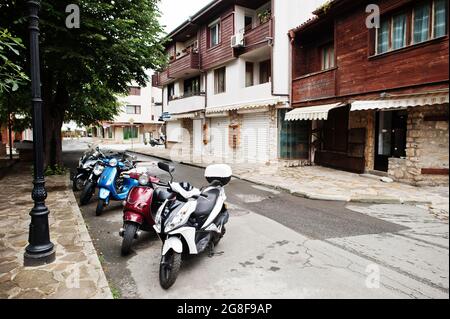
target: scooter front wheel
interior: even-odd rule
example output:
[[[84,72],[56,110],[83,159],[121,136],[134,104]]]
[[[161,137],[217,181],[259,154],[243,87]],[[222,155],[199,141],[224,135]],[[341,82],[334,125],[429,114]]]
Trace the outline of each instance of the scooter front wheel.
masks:
[[[99,199],[97,203],[96,214],[96,216],[101,216],[103,212],[105,205],[105,201],[100,199]]]
[[[121,252],[122,256],[126,256],[130,254],[132,244],[134,240],[139,227],[137,224],[133,223],[126,223],[124,227],[123,242],[122,240]]]
[[[86,178],[81,176],[79,177],[74,177],[73,182],[73,191],[78,192],[76,191],[81,191],[83,189],[86,182]]]
[[[95,187],[94,183],[90,182],[87,182],[80,196],[80,201],[81,205],[87,205],[90,201],[95,191]]]
[[[166,290],[170,288],[175,282],[178,276],[179,271],[181,266],[181,254],[177,253],[171,249],[166,255],[162,256],[160,266],[160,270],[159,274],[160,282],[161,287]]]

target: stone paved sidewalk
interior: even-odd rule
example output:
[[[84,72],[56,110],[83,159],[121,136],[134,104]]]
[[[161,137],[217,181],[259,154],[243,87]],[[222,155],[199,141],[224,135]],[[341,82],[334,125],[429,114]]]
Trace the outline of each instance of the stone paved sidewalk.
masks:
[[[408,204],[429,208],[432,213],[441,219],[448,219],[449,211],[449,187],[416,187],[399,183],[386,183],[377,178],[317,166],[305,167],[285,167],[277,162],[269,165],[242,163],[238,164],[230,163],[235,177],[258,184],[288,191],[294,195],[311,199],[337,201],[384,204]],[[134,149],[134,152],[197,166],[204,167],[214,162],[219,163],[222,159],[207,158],[208,163],[204,163],[199,159],[192,160],[189,156],[182,156],[179,152],[169,151],[165,149],[147,147]]]
[[[47,185],[48,197],[46,203],[50,211],[49,221],[51,232],[51,239],[56,249],[56,260],[51,264],[32,268],[23,266],[23,256],[24,250],[28,243],[28,228],[30,220],[29,213],[33,205],[31,197],[32,182],[30,166],[26,164],[17,164],[0,182],[1,189],[0,198],[0,299],[12,298],[33,299],[49,298],[68,299],[93,299],[113,298],[98,257],[93,245],[75,198],[69,184],[69,176],[57,176],[47,178]]]

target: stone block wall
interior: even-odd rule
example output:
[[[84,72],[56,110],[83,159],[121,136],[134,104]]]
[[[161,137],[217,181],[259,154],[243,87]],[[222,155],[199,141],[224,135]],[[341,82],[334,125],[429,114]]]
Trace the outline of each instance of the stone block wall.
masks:
[[[366,128],[366,138],[365,151],[364,151],[366,171],[374,170],[375,146],[375,135],[376,115],[375,111],[357,111],[353,112],[350,112],[349,119],[349,129]]]
[[[396,180],[418,186],[428,186],[449,185],[449,175],[430,175],[422,174],[422,169],[449,170],[449,104],[444,105],[426,106],[408,109],[407,145],[406,154],[406,159],[390,159],[389,166],[389,175]]]

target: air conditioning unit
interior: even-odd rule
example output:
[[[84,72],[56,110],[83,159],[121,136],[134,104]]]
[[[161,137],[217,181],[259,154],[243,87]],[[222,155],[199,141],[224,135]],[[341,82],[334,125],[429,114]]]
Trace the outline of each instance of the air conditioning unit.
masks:
[[[231,37],[231,47],[233,48],[237,48],[244,47],[245,43],[244,42],[244,32],[239,32]]]

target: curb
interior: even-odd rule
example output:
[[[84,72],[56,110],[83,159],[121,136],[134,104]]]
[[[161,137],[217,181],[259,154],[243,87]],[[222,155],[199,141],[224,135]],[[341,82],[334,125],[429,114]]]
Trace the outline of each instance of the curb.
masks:
[[[392,204],[415,205],[413,206],[422,205],[432,205],[432,202],[428,201],[412,200],[405,200],[400,198],[390,197],[354,197],[342,195],[324,194],[310,193],[302,191],[296,191],[277,185],[273,185],[237,175],[232,175],[234,178],[254,184],[271,188],[277,190],[284,191],[298,197],[313,200],[331,201],[351,203],[380,204]],[[179,161],[174,161],[167,158],[146,153],[127,150],[129,152],[145,156],[149,156],[166,161],[168,161],[197,168],[203,169],[206,167],[194,163]]]
[[[94,266],[98,272],[99,276],[97,283],[102,285],[104,287],[98,288],[101,290],[107,295],[105,299],[114,299],[107,279],[102,266],[98,257],[97,251],[94,246],[85,222],[78,204],[77,200],[70,184],[70,179],[66,173],[65,183],[66,189],[69,194],[68,201],[75,204],[71,205],[74,213],[75,213],[81,229],[80,237],[83,241],[84,245],[89,245],[88,250],[95,252],[96,258],[94,258],[89,262],[95,265]]]

